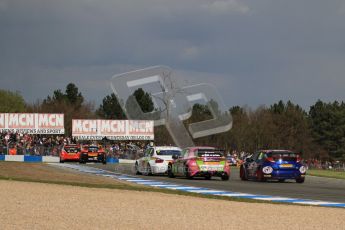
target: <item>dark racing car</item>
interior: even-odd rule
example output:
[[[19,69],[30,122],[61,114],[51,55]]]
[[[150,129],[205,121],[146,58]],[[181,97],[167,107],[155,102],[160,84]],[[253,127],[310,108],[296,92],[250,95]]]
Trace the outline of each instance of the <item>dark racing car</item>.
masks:
[[[89,145],[87,146],[83,146],[80,156],[80,163],[93,162],[100,162],[104,164],[106,164],[106,154],[103,148],[93,145]]]
[[[299,155],[291,151],[285,150],[260,150],[255,153],[250,157],[245,159],[245,162],[241,165],[240,170],[240,177],[242,180],[255,179],[260,181],[273,180],[278,180],[283,183],[286,179],[292,179],[299,183],[305,182],[306,168],[302,163]]]

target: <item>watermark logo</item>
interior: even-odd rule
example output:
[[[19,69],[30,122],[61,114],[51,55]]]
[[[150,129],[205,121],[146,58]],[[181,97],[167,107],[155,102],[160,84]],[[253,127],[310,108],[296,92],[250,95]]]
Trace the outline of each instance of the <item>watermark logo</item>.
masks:
[[[203,83],[185,86],[179,86],[173,77],[171,68],[163,66],[157,66],[114,75],[111,80],[111,87],[128,119],[145,120],[154,120],[154,126],[165,125],[176,145],[183,148],[194,145],[193,139],[212,135],[228,131],[232,126],[232,118],[228,109],[225,105],[217,89],[212,85]],[[154,104],[156,109],[151,112],[143,112],[138,101],[132,94],[137,88],[142,88],[151,95]],[[212,118],[208,120],[201,121],[185,125],[184,121],[188,119],[192,116],[193,106],[201,103],[207,107],[211,114]]]

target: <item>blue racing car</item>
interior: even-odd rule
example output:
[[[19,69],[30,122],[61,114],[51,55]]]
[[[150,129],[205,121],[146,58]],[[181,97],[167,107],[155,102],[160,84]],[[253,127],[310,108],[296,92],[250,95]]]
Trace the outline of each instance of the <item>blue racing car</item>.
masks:
[[[244,163],[240,166],[240,177],[242,180],[255,179],[261,181],[272,180],[274,179],[283,182],[287,179],[292,179],[299,183],[303,183],[305,180],[306,171],[306,167],[302,164],[300,156],[291,151],[285,150],[261,150],[256,152],[250,157],[245,159]]]

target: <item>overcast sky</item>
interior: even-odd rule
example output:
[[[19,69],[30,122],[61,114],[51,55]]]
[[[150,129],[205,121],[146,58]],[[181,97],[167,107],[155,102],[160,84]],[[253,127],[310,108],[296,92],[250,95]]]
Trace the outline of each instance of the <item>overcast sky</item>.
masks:
[[[0,0],[0,88],[20,91],[27,101],[31,102],[45,97],[55,89],[63,88],[70,82],[75,82],[87,99],[99,103],[104,96],[111,93],[109,81],[113,75],[135,69],[158,65],[165,65],[171,67],[177,76],[186,80],[190,83],[206,82],[215,84],[221,92],[227,106],[246,105],[254,107],[264,104],[269,105],[280,100],[291,100],[307,109],[319,98],[326,101],[345,100],[345,0],[339,0],[167,0]]]

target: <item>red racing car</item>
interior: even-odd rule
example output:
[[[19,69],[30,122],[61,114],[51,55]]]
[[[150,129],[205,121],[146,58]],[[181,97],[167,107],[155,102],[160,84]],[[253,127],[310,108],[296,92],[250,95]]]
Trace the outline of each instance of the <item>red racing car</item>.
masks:
[[[83,164],[83,163],[90,162],[100,162],[104,164],[106,164],[106,154],[103,148],[95,145],[84,145],[81,151],[80,158],[79,162]]]
[[[78,145],[72,144],[70,145],[63,145],[65,146],[61,149],[60,156],[60,163],[64,163],[66,161],[74,161],[79,162],[80,158],[80,147]]]

